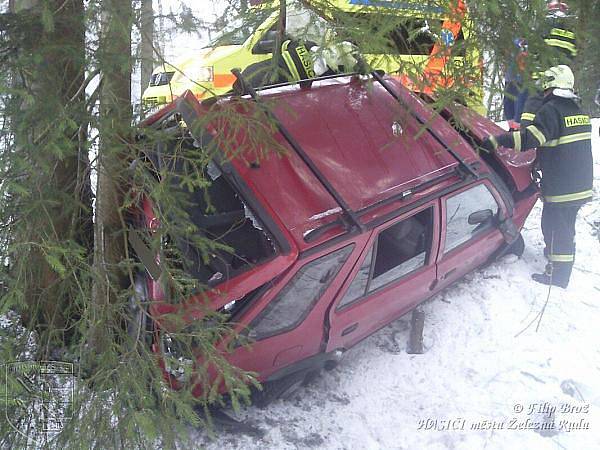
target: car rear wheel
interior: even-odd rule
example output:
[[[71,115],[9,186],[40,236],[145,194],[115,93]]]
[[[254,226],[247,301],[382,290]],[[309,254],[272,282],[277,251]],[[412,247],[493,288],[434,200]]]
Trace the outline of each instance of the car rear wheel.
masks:
[[[521,234],[519,234],[518,238],[513,242],[511,243],[507,252],[509,254],[513,254],[520,258],[523,254],[524,253],[525,245],[524,240]]]
[[[256,391],[252,400],[255,405],[262,408],[277,400],[289,400],[301,388],[310,377],[311,372],[302,371],[291,374],[279,379],[263,383],[261,391]]]

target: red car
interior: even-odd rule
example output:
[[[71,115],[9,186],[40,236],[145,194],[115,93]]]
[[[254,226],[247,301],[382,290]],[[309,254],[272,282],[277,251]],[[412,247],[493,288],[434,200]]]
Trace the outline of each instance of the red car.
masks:
[[[394,80],[375,73],[369,77],[349,76],[327,77],[302,86],[294,85],[266,88],[242,97],[228,97],[200,104],[189,92],[141,124],[153,130],[180,128],[161,150],[168,153],[171,145],[207,146],[226,135],[239,152],[215,159],[207,166],[207,175],[213,180],[209,192],[216,210],[208,214],[203,192],[189,194],[197,206],[189,216],[202,232],[237,250],[234,254],[220,253],[205,264],[194,246],[181,242],[177,244],[186,256],[186,270],[209,288],[210,308],[228,313],[237,331],[254,341],[250,348],[240,345],[230,353],[222,351],[233,365],[257,373],[270,399],[276,398],[318,370],[334,365],[346,350],[469,273],[508,252],[520,255],[524,249],[520,231],[539,194],[530,172],[536,152],[515,155],[501,148],[497,155],[479,154],[477,145],[485,136],[499,132],[496,124],[460,106],[437,114],[426,107],[423,100]],[[134,232],[130,240],[148,272],[139,278],[137,290],[151,302],[153,351],[193,365],[191,354],[182,354],[164,316],[179,311],[189,323],[203,318],[195,307],[207,294],[198,294],[179,304],[168,303],[159,282],[160,266]],[[286,149],[285,156],[272,152],[261,159],[239,122],[245,118],[274,124],[273,142]],[[188,381],[190,373],[163,361],[165,376],[175,385]],[[138,227],[152,229],[157,226],[152,203],[145,199]],[[229,111],[219,121],[201,121],[209,112]],[[226,339],[217,346],[226,349]]]

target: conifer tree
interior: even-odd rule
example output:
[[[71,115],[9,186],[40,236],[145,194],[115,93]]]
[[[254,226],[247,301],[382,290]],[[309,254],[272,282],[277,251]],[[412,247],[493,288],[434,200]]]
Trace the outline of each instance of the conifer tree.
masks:
[[[204,261],[216,253],[233,251],[206,238],[190,235],[187,191],[207,192],[211,181],[204,172],[216,148],[191,150],[187,155],[190,172],[178,179],[164,167],[157,169],[143,155],[157,143],[166,144],[166,135],[134,127],[131,105],[131,80],[134,64],[131,34],[136,27],[141,37],[142,90],[146,85],[155,55],[165,37],[153,32],[152,0],[11,0],[11,12],[0,16],[0,104],[2,116],[0,148],[0,314],[10,314],[15,326],[0,335],[2,361],[55,358],[73,362],[81,370],[74,382],[76,394],[71,419],[51,445],[69,448],[172,448],[188,434],[187,424],[207,426],[204,413],[211,404],[224,404],[217,392],[221,381],[227,387],[233,405],[248,398],[253,376],[231,366],[213,344],[231,333],[226,316],[210,311],[201,323],[183,327],[172,335],[191,354],[192,342],[220,377],[210,383],[207,365],[197,370],[204,387],[201,397],[194,397],[189,386],[177,391],[167,386],[145,333],[128,334],[134,315],[144,322],[151,314],[132,288],[143,267],[130,252],[127,234],[132,223],[128,213],[144,194],[154,201],[162,228],[144,242],[158,252],[179,236],[193,239]],[[545,0],[496,1],[468,2],[474,34],[454,49],[466,55],[481,55],[490,70],[485,88],[492,95],[501,93],[501,83],[488,83],[493,78],[501,81],[504,65],[513,50],[515,36],[525,37],[534,51],[544,53],[538,25],[544,14]],[[579,90],[590,110],[598,78],[598,28],[599,0],[572,0],[581,52],[575,67]],[[388,45],[390,29],[411,20],[373,16],[367,21],[350,16],[335,21],[336,39],[356,40],[362,52]],[[161,281],[174,302],[208,289],[180,268],[185,254],[161,252]],[[453,67],[456,82],[451,89],[441,90],[431,104],[433,108],[451,107],[455,100],[466,104],[481,66]],[[217,23],[245,26],[255,18],[247,0],[232,0]],[[272,126],[244,122],[226,109],[227,120],[252,130],[256,147],[277,148]],[[0,421],[0,446],[18,448],[27,443],[2,417]],[[201,22],[161,13],[159,21],[170,20],[176,26]],[[35,421],[27,404],[18,413],[20,422]],[[301,1],[314,10],[332,3],[326,0]],[[419,4],[449,8],[449,1],[431,0]],[[398,71],[415,74],[415,63],[407,61]],[[440,24],[430,23],[429,34],[440,36]],[[222,141],[225,155],[233,155],[232,142]],[[95,223],[92,231],[92,185],[95,189]],[[287,3],[277,5],[284,17]],[[284,39],[281,19],[279,39]],[[216,119],[208,115],[202,124]]]

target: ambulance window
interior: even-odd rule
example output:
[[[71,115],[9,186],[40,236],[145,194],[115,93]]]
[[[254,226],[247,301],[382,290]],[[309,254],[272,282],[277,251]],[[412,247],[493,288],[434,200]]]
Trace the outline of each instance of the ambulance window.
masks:
[[[275,10],[272,8],[251,8],[244,17],[235,19],[224,28],[211,42],[209,46],[212,47],[232,45],[243,45],[255,32],[259,26],[263,24],[266,20]]]
[[[478,234],[493,227],[494,219],[497,215],[498,211],[498,205],[495,199],[488,189],[484,184],[479,184],[474,187],[448,198],[446,202],[446,234],[444,254],[464,243]],[[477,211],[491,210],[493,216],[488,220],[482,223],[474,224],[469,224],[469,216]]]
[[[435,43],[434,31],[432,28],[434,21],[421,19],[403,19],[401,23],[388,33],[387,37],[393,44],[390,49],[398,54],[421,55],[429,55],[431,52]]]
[[[349,245],[334,252],[313,260],[302,267],[279,293],[252,322],[249,327],[249,336],[254,339],[260,340],[292,329],[299,325],[328,288],[351,253],[354,245]]]
[[[359,13],[333,12],[334,21],[338,26],[337,32],[344,40],[348,40],[358,44],[364,54],[407,55],[430,55],[436,40],[435,34],[441,29],[442,20],[436,19],[410,18],[387,14]],[[370,35],[378,38],[364,40],[364,30],[370,30]]]

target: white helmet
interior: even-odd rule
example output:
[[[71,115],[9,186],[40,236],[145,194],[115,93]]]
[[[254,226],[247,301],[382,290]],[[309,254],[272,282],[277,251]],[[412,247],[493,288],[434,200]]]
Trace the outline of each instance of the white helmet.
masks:
[[[543,89],[545,90],[553,88],[570,90],[572,91],[574,87],[574,76],[572,71],[568,65],[559,65],[550,68],[544,72],[543,83]]]

